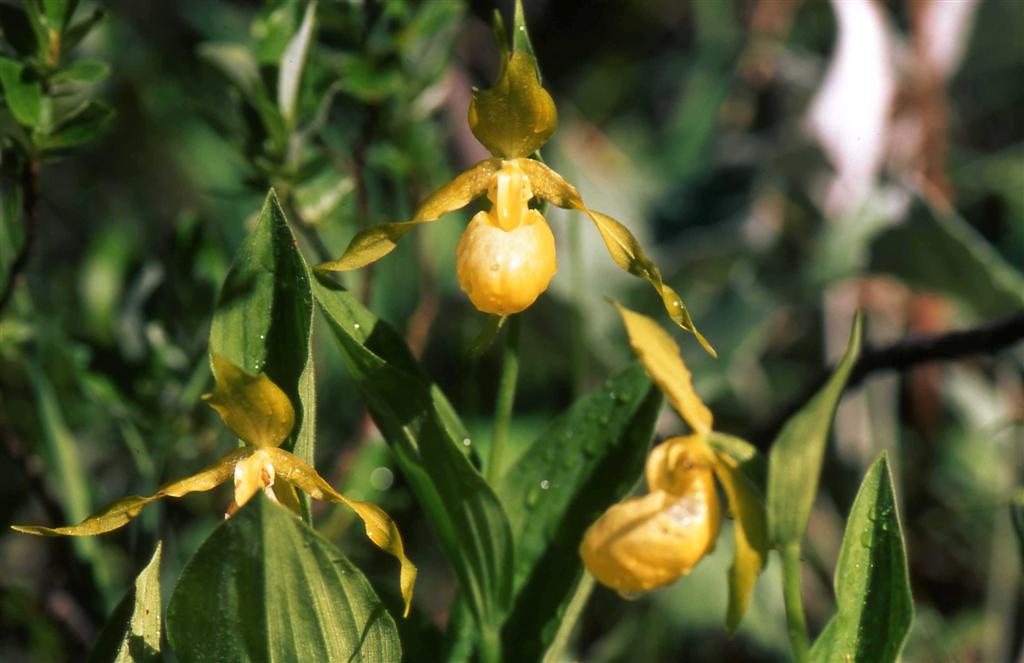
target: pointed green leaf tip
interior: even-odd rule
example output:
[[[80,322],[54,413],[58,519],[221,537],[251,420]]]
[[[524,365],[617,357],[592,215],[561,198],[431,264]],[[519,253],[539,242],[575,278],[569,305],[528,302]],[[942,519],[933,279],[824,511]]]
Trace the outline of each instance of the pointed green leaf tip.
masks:
[[[470,128],[478,140],[496,156],[508,159],[527,157],[535,152],[546,143],[557,127],[557,112],[552,98],[540,83],[535,59],[528,53],[516,50],[512,52],[503,69],[502,74],[495,86],[485,91],[474,91],[468,117]]]

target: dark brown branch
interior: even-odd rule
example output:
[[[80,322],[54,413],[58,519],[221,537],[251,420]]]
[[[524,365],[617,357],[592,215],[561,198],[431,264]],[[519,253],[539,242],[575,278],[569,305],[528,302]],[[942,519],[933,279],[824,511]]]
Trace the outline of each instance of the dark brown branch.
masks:
[[[1024,339],[1024,309],[1005,318],[968,329],[936,335],[909,338],[881,348],[865,348],[852,370],[845,389],[858,386],[870,375],[883,371],[903,371],[925,363],[958,359],[974,355],[990,355],[1009,347]],[[789,418],[822,388],[834,371],[831,367],[806,389],[801,398],[790,404],[751,436],[761,449],[767,448]]]
[[[28,164],[22,176],[24,219],[24,239],[18,253],[10,266],[0,297],[0,316],[9,303],[22,274],[28,263],[34,242],[38,223],[39,163],[36,159],[31,159]]]

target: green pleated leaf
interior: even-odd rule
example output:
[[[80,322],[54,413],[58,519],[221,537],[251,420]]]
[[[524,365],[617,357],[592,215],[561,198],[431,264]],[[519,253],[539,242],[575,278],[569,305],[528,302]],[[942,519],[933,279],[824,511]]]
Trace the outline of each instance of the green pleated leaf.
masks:
[[[887,457],[884,451],[868,471],[860,487],[849,516],[834,580],[837,610],[812,648],[811,660],[822,663],[840,661],[844,663],[894,663],[898,658],[914,618],[906,554]]]
[[[158,543],[153,556],[137,577],[132,588],[127,592],[104,627],[89,657],[89,663],[136,663],[160,661],[162,603],[161,599],[159,570],[162,544]]]
[[[177,657],[184,661],[353,661],[391,663],[401,660],[401,648],[395,623],[362,573],[338,549],[289,512],[260,495],[215,530],[186,565],[169,601],[167,621],[167,637]]]
[[[803,535],[817,491],[826,442],[836,407],[845,387],[850,372],[860,353],[862,333],[862,320],[859,312],[853,324],[844,356],[826,385],[799,411],[788,420],[771,447],[769,458],[767,493],[769,538],[772,545],[778,547],[799,543]]]
[[[497,497],[471,462],[468,434],[440,389],[423,374],[399,335],[325,275],[315,274],[312,291],[341,349],[344,360],[376,423],[395,454],[396,460],[426,513],[459,580],[462,591],[481,629],[497,629],[511,601],[513,546],[508,520]]]
[[[515,604],[504,630],[504,644],[508,661],[539,661],[557,633],[562,617],[584,572],[578,549],[585,531],[606,509],[627,495],[641,475],[662,400],[659,390],[653,386],[641,365],[635,364],[574,403],[570,409],[550,425],[501,479],[499,493],[516,537]]]
[[[871,270],[894,275],[912,287],[937,292],[952,297],[982,318],[1004,315],[1024,307],[1024,272],[1010,263],[973,227],[954,213],[927,207],[919,201],[907,222],[893,227],[878,236],[871,246]]]
[[[296,424],[290,440],[283,445],[308,463],[313,463],[315,420],[315,388],[311,346],[313,311],[308,268],[297,247],[297,243],[275,193],[270,191],[255,227],[238,250],[223,286],[213,318],[210,335],[210,355],[221,355],[250,374],[266,373],[270,380],[285,392],[295,410]]]

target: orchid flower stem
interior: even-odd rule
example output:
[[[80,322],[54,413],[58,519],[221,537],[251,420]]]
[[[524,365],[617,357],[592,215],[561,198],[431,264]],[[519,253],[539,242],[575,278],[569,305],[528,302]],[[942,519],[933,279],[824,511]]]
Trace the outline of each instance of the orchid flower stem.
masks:
[[[495,416],[495,422],[489,459],[486,469],[486,480],[493,486],[501,474],[502,468],[502,458],[508,437],[509,427],[513,410],[518,374],[518,363],[520,320],[518,315],[509,316],[507,327],[507,336],[502,365],[502,371],[498,391]]]
[[[795,661],[799,663],[808,663],[810,659],[810,654],[806,624],[800,591],[801,568],[800,563],[800,549],[798,544],[790,544],[781,549],[783,581],[783,592],[788,630]]]

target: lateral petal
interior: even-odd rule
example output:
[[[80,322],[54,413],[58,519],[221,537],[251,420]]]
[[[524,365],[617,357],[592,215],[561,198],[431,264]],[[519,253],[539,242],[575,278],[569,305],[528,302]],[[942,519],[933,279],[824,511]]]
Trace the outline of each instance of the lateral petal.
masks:
[[[683,360],[678,346],[669,334],[655,320],[614,303],[625,324],[631,346],[652,379],[663,392],[676,410],[692,429],[699,434],[706,434],[711,431],[713,420],[712,414],[693,387],[691,374]]]
[[[403,236],[418,225],[436,220],[446,213],[460,209],[486,192],[495,175],[501,169],[502,159],[493,158],[479,162],[430,194],[421,204],[409,221],[381,224],[363,230],[356,234],[340,258],[317,266],[318,270],[341,272],[361,268],[378,260],[391,252]]]
[[[368,538],[377,546],[397,558],[401,564],[400,587],[405,605],[403,616],[408,616],[410,608],[417,570],[405,554],[402,539],[397,527],[393,521],[382,509],[372,504],[349,499],[337,491],[314,469],[292,454],[277,448],[265,450],[270,456],[277,472],[278,478],[289,482],[315,499],[344,504],[352,509],[363,521]]]

